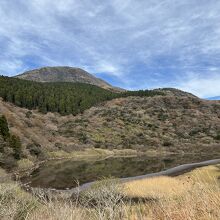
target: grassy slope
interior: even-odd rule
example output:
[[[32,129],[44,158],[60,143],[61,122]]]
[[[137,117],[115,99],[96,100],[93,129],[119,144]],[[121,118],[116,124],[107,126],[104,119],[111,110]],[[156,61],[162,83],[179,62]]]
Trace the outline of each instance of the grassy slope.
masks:
[[[145,204],[141,206],[141,212],[144,219],[148,217],[148,219],[169,219],[173,220],[192,219],[196,220],[203,219],[205,220],[210,219],[220,219],[220,184],[219,180],[220,176],[220,165],[214,165],[196,169],[193,171],[177,177],[160,177],[147,180],[133,182],[127,185],[130,189],[128,193],[133,196],[149,197],[155,200],[147,205]],[[134,211],[133,216],[137,218],[138,214]]]
[[[125,183],[126,193],[131,196],[137,197],[150,198],[156,198],[171,197],[181,195],[192,188],[194,184],[198,183],[210,185],[220,184],[219,180],[220,174],[220,165],[212,165],[205,167],[196,169],[192,171],[176,177],[172,177],[164,176],[158,177],[132,181]]]
[[[38,197],[33,196],[21,190],[18,184],[14,183],[9,180],[4,180],[4,183],[0,183],[0,215],[1,219],[30,219],[34,220],[39,219],[77,219],[81,220],[86,219],[109,219],[110,214],[116,219],[142,219],[157,220],[167,219],[172,220],[193,219],[195,220],[220,219],[220,186],[219,182],[220,172],[220,165],[216,165],[200,168],[180,176],[176,177],[158,177],[140,181],[136,181],[128,184],[125,189],[130,188],[129,196],[132,190],[133,195],[144,197],[149,199],[136,204],[124,203],[119,203],[112,209],[112,203],[109,203],[109,196],[106,200],[108,207],[106,210],[105,204],[89,207],[84,204],[59,200],[51,200],[43,199],[38,192]],[[0,169],[0,175],[6,175]],[[113,198],[111,201],[115,201]]]
[[[108,149],[127,149],[129,148],[141,151],[160,151],[205,153],[210,152],[218,154],[220,141],[216,138],[220,131],[220,102],[216,101],[209,101],[201,100],[189,95],[181,96],[168,92],[166,96],[150,97],[132,97],[116,99],[92,108],[77,116],[61,116],[55,113],[42,114],[33,110],[30,118],[26,117],[27,110],[22,108],[15,107],[14,105],[0,101],[0,114],[4,114],[7,118],[9,122],[10,130],[21,138],[24,148],[24,153],[30,158],[29,151],[25,149],[28,145],[32,144],[44,152],[52,151],[69,152],[94,147]]]

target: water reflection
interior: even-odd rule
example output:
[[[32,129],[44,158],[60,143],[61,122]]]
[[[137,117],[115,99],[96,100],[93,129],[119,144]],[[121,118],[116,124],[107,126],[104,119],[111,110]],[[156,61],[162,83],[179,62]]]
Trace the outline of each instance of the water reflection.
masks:
[[[36,187],[51,188],[62,189],[71,188],[77,186],[76,179],[81,184],[97,180],[103,177],[128,177],[141,175],[149,173],[157,172],[180,165],[180,164],[203,161],[205,160],[214,159],[213,154],[212,156],[204,155],[168,155],[170,156],[154,157],[130,157],[110,158],[103,160],[84,160],[80,161],[70,160],[66,160],[50,161],[45,163],[35,170],[33,172],[30,176],[22,179],[23,182],[29,182],[31,186]]]

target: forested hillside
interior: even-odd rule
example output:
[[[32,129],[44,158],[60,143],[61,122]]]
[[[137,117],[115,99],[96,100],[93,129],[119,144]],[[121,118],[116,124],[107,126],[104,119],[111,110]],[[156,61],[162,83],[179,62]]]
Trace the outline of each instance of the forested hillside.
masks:
[[[34,82],[30,81],[12,78],[8,77],[0,76],[0,97],[2,97],[4,101],[10,102],[20,107],[24,107],[28,109],[38,109],[41,113],[52,112],[57,112],[63,115],[70,114],[75,115],[103,101],[111,100],[115,98],[131,96],[147,96],[164,95],[161,91],[146,90],[134,91],[129,91],[121,93],[115,93],[101,88],[93,85],[78,83],[59,82],[47,83]]]

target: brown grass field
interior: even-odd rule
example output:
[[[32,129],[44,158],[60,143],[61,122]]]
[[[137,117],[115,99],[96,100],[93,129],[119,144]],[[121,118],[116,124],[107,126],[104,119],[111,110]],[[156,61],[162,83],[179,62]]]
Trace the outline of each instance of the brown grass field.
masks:
[[[51,220],[55,219],[78,220],[90,219],[99,220],[109,219],[160,220],[220,220],[220,165],[214,165],[196,169],[192,171],[176,177],[158,177],[140,180],[131,181],[116,187],[111,180],[109,184],[98,183],[92,190],[87,192],[85,200],[68,200],[52,199],[46,198],[41,194],[32,195],[22,190],[19,184],[14,182],[7,178],[5,172],[1,170],[0,175],[5,180],[0,182],[0,219],[6,220],[10,219]],[[134,202],[123,198],[142,198],[142,200]],[[90,201],[96,201],[95,204]]]

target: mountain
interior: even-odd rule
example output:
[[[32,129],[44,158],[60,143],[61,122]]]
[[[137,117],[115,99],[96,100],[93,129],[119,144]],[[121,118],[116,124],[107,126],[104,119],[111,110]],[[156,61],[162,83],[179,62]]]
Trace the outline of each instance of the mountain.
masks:
[[[32,81],[43,82],[77,82],[90,84],[98,86],[105,89],[113,90],[117,91],[121,91],[122,89],[111,86],[110,84],[99,78],[97,78],[91,74],[82,69],[78,68],[71,67],[65,66],[60,66],[56,67],[45,67],[25,72],[14,77],[18,78]]]
[[[210,97],[206,99],[210,100],[220,100],[220,96],[216,96],[214,97]]]

